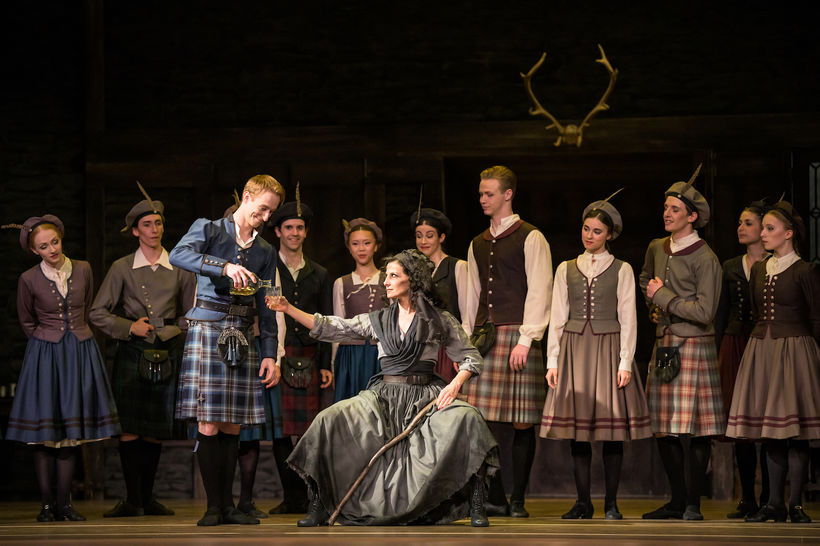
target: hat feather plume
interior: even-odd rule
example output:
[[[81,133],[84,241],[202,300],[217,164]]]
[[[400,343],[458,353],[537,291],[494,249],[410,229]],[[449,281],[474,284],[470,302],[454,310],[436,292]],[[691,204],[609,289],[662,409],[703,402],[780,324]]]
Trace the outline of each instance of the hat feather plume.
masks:
[[[302,217],[301,199],[300,192],[300,181],[297,181],[296,190],[295,189],[296,209],[297,217]]]
[[[420,186],[419,199],[417,210],[417,215],[416,224],[418,224],[420,220],[420,212],[422,204],[423,192],[423,184]]]
[[[233,196],[237,207],[241,205],[241,199],[236,189],[234,187],[233,192]]]
[[[691,187],[692,187],[700,172],[702,167],[702,163],[700,163],[695,170],[693,174],[690,178],[686,184],[686,186]]]
[[[25,229],[24,225],[13,223],[9,223],[11,224],[5,224],[1,226],[0,225],[0,229]]]
[[[139,189],[146,199],[151,207],[156,213],[156,207],[154,206],[154,202],[150,197],[145,189],[139,181],[136,181],[136,185],[137,184]]]
[[[616,191],[604,200],[604,202],[607,202],[618,194],[626,188],[624,186]]]

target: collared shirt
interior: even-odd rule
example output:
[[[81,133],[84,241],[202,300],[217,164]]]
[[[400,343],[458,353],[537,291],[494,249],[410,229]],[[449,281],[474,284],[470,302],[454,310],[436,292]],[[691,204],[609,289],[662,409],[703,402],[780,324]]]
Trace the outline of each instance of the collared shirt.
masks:
[[[527,235],[524,244],[525,268],[527,279],[527,294],[525,300],[522,325],[519,327],[519,345],[530,347],[533,340],[541,340],[549,322],[553,280],[551,254],[549,245],[544,236],[539,230],[535,229]],[[462,325],[468,335],[472,333],[481,293],[481,282],[471,242],[468,253],[469,296],[462,311]],[[490,227],[491,235],[496,236],[507,230],[520,219],[519,215],[514,214],[501,220],[497,228]]]
[[[141,247],[136,250],[133,262],[132,269],[138,269],[142,267],[150,267],[152,271],[156,271],[159,266],[163,267],[172,272],[173,268],[170,262],[167,250],[163,248],[159,259],[152,265],[142,252]]]
[[[619,370],[631,371],[637,342],[637,318],[634,275],[631,266],[624,261],[618,272],[617,299],[618,303],[617,316],[621,327],[620,334]],[[570,307],[567,280],[567,272],[568,262],[561,262],[555,274],[547,347],[548,363],[547,368],[558,368],[560,349],[560,340],[569,317]],[[576,259],[577,266],[581,273],[589,279],[599,275],[609,267],[615,259],[607,250],[597,254],[592,254],[586,251]]]
[[[672,253],[676,253],[690,246],[700,240],[699,235],[695,229],[691,234],[688,235],[676,240],[674,237],[670,237],[670,249]]]
[[[72,273],[72,264],[66,255],[63,265],[58,269],[51,266],[43,260],[40,265],[42,271],[45,277],[56,284],[58,292],[65,298],[68,292],[68,280]]]
[[[300,271],[305,267],[306,263],[304,258],[304,254],[300,255],[300,260],[296,267],[291,267],[284,256],[280,250],[279,254],[280,262],[284,264],[290,273],[292,278],[296,280],[298,276]]]
[[[246,249],[251,247],[258,234],[258,231],[254,229],[252,232],[251,236],[247,241],[243,241],[240,234],[239,224],[235,220],[235,213],[233,223],[235,227],[235,238],[238,246],[242,249]]]
[[[766,274],[769,276],[780,274],[796,262],[800,260],[800,258],[794,250],[788,254],[779,258],[774,254],[766,263]]]

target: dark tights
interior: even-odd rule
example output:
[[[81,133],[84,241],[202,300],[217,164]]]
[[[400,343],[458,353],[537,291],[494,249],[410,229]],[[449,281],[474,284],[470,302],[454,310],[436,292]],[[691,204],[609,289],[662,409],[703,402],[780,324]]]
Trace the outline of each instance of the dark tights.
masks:
[[[658,437],[658,446],[662,462],[670,484],[672,497],[670,503],[673,509],[682,510],[688,505],[700,507],[700,496],[705,484],[706,473],[711,452],[711,439],[707,437],[694,437],[690,439],[689,454],[689,484],[688,491],[684,471],[684,450],[680,438],[673,436]]]
[[[530,427],[525,429],[515,429],[512,446],[513,472],[513,485],[510,500],[515,501],[523,502],[526,488],[528,483],[530,472],[533,462],[536,444],[534,427]]]
[[[252,441],[241,441],[239,445],[238,460],[240,472],[240,479],[241,485],[239,501],[240,505],[252,502],[253,490],[260,452],[260,445],[258,440]]]
[[[590,471],[591,463],[591,443],[571,440],[570,446],[574,465],[574,473],[578,500],[591,505],[590,489],[591,485]],[[609,506],[616,502],[623,456],[623,444],[619,441],[608,441],[603,444],[602,452],[604,464],[606,493],[604,505]]]
[[[34,451],[35,470],[40,491],[42,504],[53,504],[54,500],[52,489],[56,469],[57,505],[61,507],[70,504],[71,483],[73,478],[76,460],[77,447],[50,448],[37,444]]]
[[[769,505],[776,507],[784,505],[785,479],[788,471],[790,486],[790,493],[789,506],[802,505],[802,492],[808,476],[808,468],[810,451],[808,440],[769,440],[765,442],[769,471],[770,490],[769,495]]]
[[[747,503],[755,503],[755,492],[756,470],[758,461],[756,444],[751,442],[744,442],[740,441],[735,443],[735,454],[737,462],[742,491],[742,500]],[[762,488],[760,498],[760,505],[766,504],[769,497],[769,478],[765,443],[761,447],[760,459]]]

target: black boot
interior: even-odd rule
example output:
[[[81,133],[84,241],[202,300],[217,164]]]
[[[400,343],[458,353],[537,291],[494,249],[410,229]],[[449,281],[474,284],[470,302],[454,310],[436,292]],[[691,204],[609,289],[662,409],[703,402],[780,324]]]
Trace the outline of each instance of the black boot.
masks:
[[[745,522],[765,522],[771,520],[778,522],[785,522],[786,520],[787,512],[785,506],[773,506],[770,504],[766,504],[753,514],[745,518]]]
[[[472,488],[472,492],[470,502],[471,527],[489,527],[489,521],[485,509],[485,489],[483,473],[479,473],[471,478]]]
[[[307,516],[303,519],[297,521],[297,527],[311,527],[327,525],[329,517],[329,513],[324,507],[318,494],[316,491],[311,491],[312,497]]]
[[[593,505],[589,502],[578,500],[572,508],[566,513],[562,515],[562,519],[590,519],[593,517],[594,511]]]

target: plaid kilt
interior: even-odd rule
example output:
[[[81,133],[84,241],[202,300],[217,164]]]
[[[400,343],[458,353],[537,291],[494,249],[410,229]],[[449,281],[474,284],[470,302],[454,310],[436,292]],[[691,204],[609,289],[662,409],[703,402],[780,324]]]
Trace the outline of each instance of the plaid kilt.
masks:
[[[258,375],[260,361],[251,325],[244,318],[228,315],[223,320],[210,322],[190,320],[179,379],[179,393],[176,409],[176,419],[191,419],[201,422],[219,422],[239,424],[259,424],[265,421],[263,386]],[[217,340],[222,330],[232,326],[243,331],[248,340],[248,356],[245,362],[235,368],[227,368],[218,353]]]
[[[302,436],[320,411],[320,390],[321,378],[317,366],[314,360],[311,382],[306,389],[292,388],[284,380],[280,380],[282,429],[285,436]],[[284,348],[287,356],[315,356],[316,346],[289,346]]]
[[[726,429],[726,418],[723,407],[716,350],[713,336],[690,337],[686,338],[671,335],[670,345],[680,346],[681,366],[679,375],[669,383],[664,383],[654,380],[652,371],[654,367],[655,351],[662,342],[657,339],[650,363],[646,389],[653,433],[659,434],[703,436],[723,435]]]
[[[519,340],[519,325],[502,325],[497,327],[496,344],[484,358],[483,372],[468,383],[465,390],[469,403],[478,409],[487,421],[537,424],[541,422],[543,408],[545,403],[547,388],[545,377],[546,372],[540,343],[534,340],[528,355],[526,366],[521,372],[512,371],[509,364],[509,355]]]

